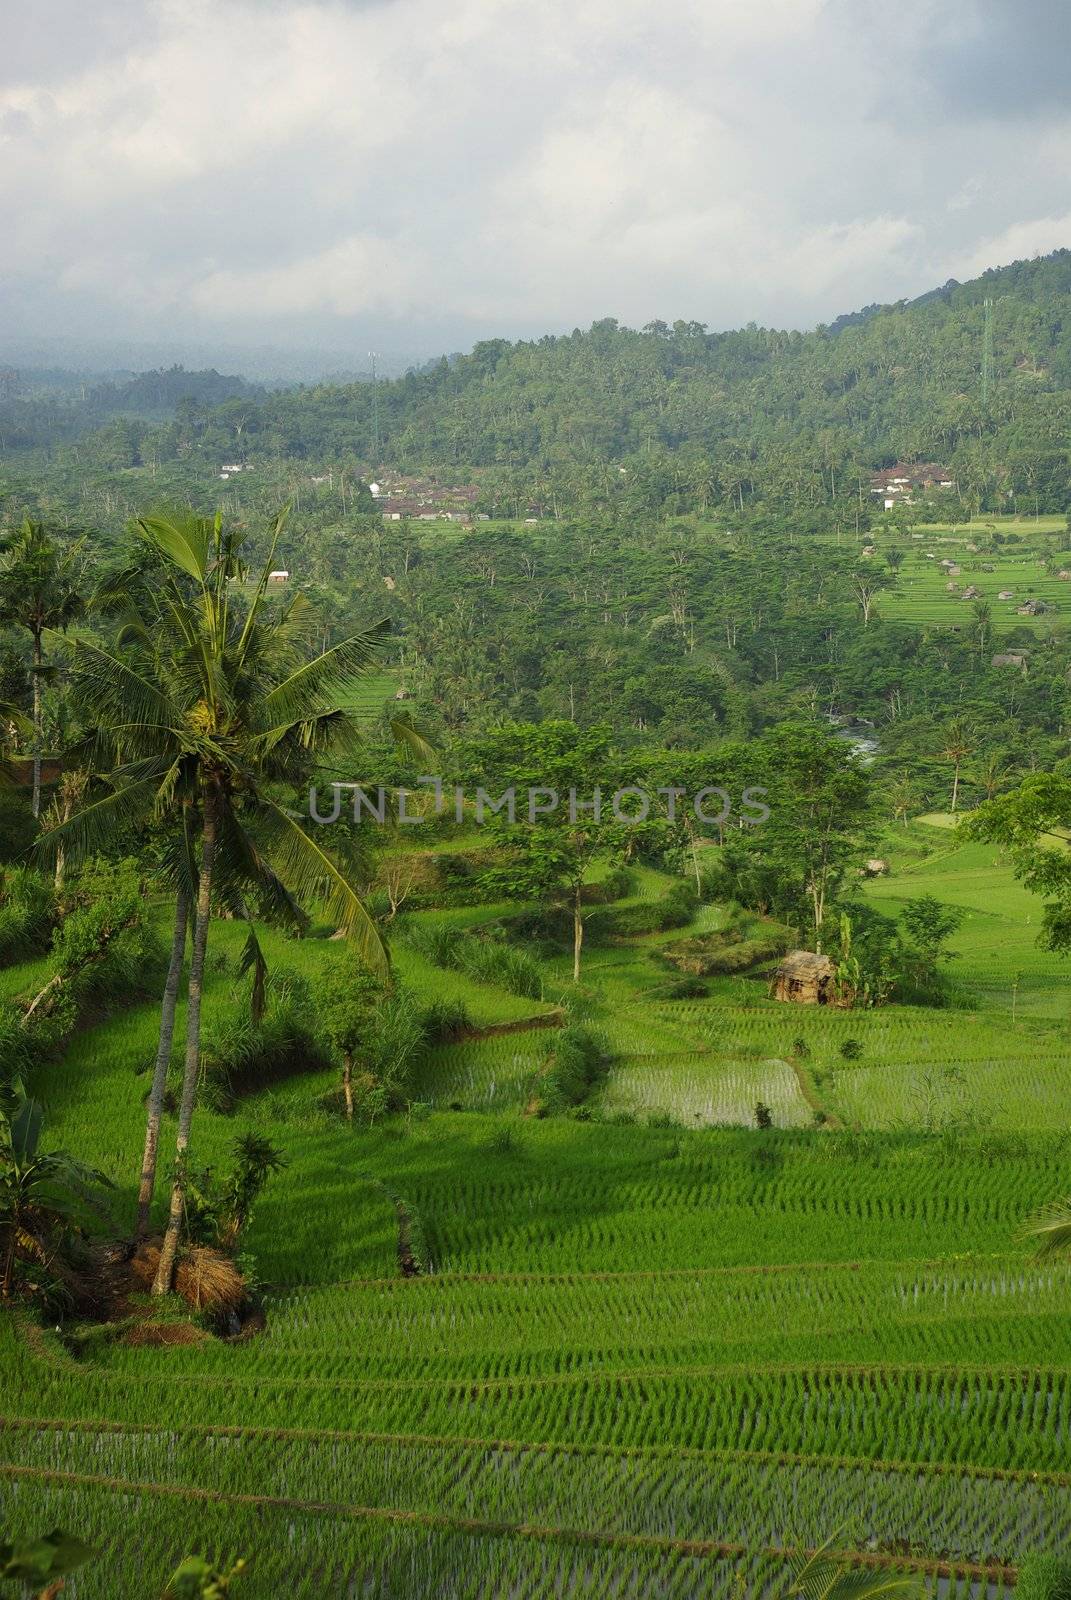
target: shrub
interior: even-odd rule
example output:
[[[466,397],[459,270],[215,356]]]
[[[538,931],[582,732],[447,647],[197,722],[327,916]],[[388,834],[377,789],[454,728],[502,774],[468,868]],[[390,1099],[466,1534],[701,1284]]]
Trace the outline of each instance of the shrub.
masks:
[[[698,976],[731,975],[747,971],[782,954],[788,946],[788,936],[779,932],[759,938],[727,940],[724,931],[691,939],[676,941],[661,952],[664,959],[681,970]]]
[[[307,986],[299,976],[279,971],[268,978],[265,1011],[259,1022],[252,1020],[244,986],[233,993],[236,1002],[223,1022],[209,1031],[202,1051],[205,1102],[222,1111],[232,1110],[237,1099],[277,1080],[298,1073],[322,1069],[327,1063],[323,1052],[304,1019],[312,1010]]]
[[[756,1127],[761,1130],[770,1129],[773,1125],[773,1119],[771,1109],[761,1100],[755,1104],[754,1112]]]
[[[506,942],[504,938],[460,935],[449,925],[434,924],[412,927],[407,934],[410,944],[435,964],[445,968],[462,971],[479,981],[494,984],[520,996],[538,999],[542,998],[542,974],[537,962],[529,953]]]
[[[610,902],[625,898],[634,892],[637,880],[636,873],[628,867],[622,865],[611,870],[599,885],[604,902]]]
[[[674,885],[662,899],[638,902],[632,905],[606,908],[595,912],[588,921],[594,931],[611,936],[634,936],[686,926],[692,921],[699,900],[693,884],[681,882]]]
[[[691,973],[669,983],[665,990],[667,997],[674,999],[705,998],[709,993],[709,986],[698,976]]]
[[[860,1058],[863,1052],[862,1042],[854,1038],[848,1038],[841,1043],[840,1050],[841,1056],[846,1060],[856,1060]]]
[[[440,998],[433,1001],[423,1011],[423,1026],[426,1039],[431,1044],[455,1041],[474,1025],[465,1001],[458,999]]]
[[[36,871],[26,867],[10,867],[0,873],[0,965],[41,953],[47,949],[57,913],[55,892],[52,884]]]
[[[581,1104],[605,1077],[613,1058],[608,1040],[601,1032],[584,1024],[570,1024],[559,1033],[553,1045],[549,1066],[542,1080],[542,1101],[548,1110],[560,1110]]]

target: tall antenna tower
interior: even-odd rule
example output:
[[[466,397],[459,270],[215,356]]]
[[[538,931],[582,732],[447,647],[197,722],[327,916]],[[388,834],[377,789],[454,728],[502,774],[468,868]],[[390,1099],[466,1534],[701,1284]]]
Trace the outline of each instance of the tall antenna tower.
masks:
[[[373,437],[372,464],[374,469],[378,464],[380,453],[380,439],[378,393],[377,370],[377,353],[369,351],[372,367],[373,409]]]
[[[983,348],[982,357],[982,402],[984,408],[988,405],[990,389],[993,375],[993,299],[986,297],[983,302],[984,314]]]

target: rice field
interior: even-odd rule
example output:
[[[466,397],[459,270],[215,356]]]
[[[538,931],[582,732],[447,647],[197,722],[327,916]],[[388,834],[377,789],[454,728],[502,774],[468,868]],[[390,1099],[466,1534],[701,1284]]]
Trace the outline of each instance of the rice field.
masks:
[[[778,1599],[787,1593],[790,1555],[831,1535],[860,1561],[915,1567],[939,1600],[1003,1600],[1026,1553],[1067,1548],[1071,1518],[1071,1261],[1035,1262],[1020,1230],[1031,1213],[1071,1187],[1071,1086],[1059,963],[1035,949],[1027,911],[1005,865],[937,830],[914,829],[892,874],[865,887],[886,910],[929,887],[969,911],[953,944],[973,1009],[888,1008],[854,1013],[776,1005],[760,978],[713,979],[705,997],[668,999],[657,934],[587,948],[581,1014],[608,1038],[614,1059],[582,1115],[527,1116],[569,989],[567,962],[544,960],[544,999],[526,999],[432,962],[399,934],[396,968],[419,998],[465,1003],[471,1035],[432,1049],[411,1092],[421,1113],[351,1130],[317,1106],[335,1075],[319,1069],[245,1098],[231,1116],[198,1111],[197,1158],[215,1160],[240,1130],[268,1134],[290,1163],[257,1207],[248,1240],[264,1284],[265,1329],[250,1339],[155,1346],[128,1344],[121,1326],[85,1341],[11,1316],[0,1322],[0,1521],[15,1528],[71,1527],[101,1552],[67,1583],[72,1600],[154,1600],[179,1558],[192,1548],[221,1562],[248,1558],[236,1597],[457,1596]],[[155,1010],[137,1003],[97,1019],[41,1077],[50,1139],[115,1176],[117,1226],[129,1219]],[[229,968],[245,930],[215,925],[205,1005],[209,1021],[233,1003]],[[309,977],[324,958],[325,941],[265,936],[270,961]],[[422,1234],[424,1272],[400,1276],[397,1197]],[[504,907],[415,912],[470,934]],[[670,879],[644,870],[633,898],[659,898]],[[0,974],[10,994],[30,985],[27,966]],[[770,1109],[772,1127],[756,1127],[757,1102]]]
[[[1036,632],[1053,627],[1066,628],[1071,620],[1071,584],[1046,571],[1045,556],[1032,542],[1033,524],[1020,533],[1025,545],[987,553],[968,551],[967,544],[978,542],[978,532],[959,527],[954,533],[928,529],[923,540],[913,540],[898,574],[896,586],[879,594],[877,609],[884,620],[924,627],[942,626],[966,628],[972,623],[972,601],[963,599],[963,590],[973,586],[991,607],[993,627],[997,635],[1020,626]],[[1031,600],[1042,600],[1048,609],[1040,616],[1020,616],[1017,609]],[[940,563],[947,558],[960,567],[959,573],[950,576]],[[949,591],[950,582],[958,586]]]

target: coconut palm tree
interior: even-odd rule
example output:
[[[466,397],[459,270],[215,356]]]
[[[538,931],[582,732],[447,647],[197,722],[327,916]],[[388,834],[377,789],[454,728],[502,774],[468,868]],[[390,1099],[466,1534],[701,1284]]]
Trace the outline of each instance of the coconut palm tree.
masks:
[[[32,639],[33,757],[32,809],[35,819],[40,813],[43,710],[42,689],[47,673],[43,642],[46,631],[65,629],[83,612],[85,602],[79,588],[79,572],[75,553],[59,550],[43,525],[27,518],[0,557],[0,622],[23,627],[29,631]]]
[[[955,718],[948,723],[943,735],[944,743],[939,756],[953,764],[954,771],[950,805],[950,811],[954,815],[957,810],[960,781],[963,763],[974,751],[974,740],[970,729],[963,719]]]
[[[361,744],[353,709],[355,682],[370,667],[382,629],[376,628],[308,657],[319,620],[300,594],[279,611],[269,605],[267,583],[285,514],[276,519],[267,559],[245,606],[239,598],[247,575],[237,538],[223,530],[221,521],[183,515],[142,517],[135,526],[155,559],[154,581],[138,592],[140,619],[125,626],[115,650],[80,640],[75,663],[78,696],[98,727],[104,749],[120,755],[106,794],[46,836],[84,853],[118,827],[183,814],[195,844],[196,864],[190,875],[192,934],[187,991],[186,1045],[169,1216],[154,1291],[170,1290],[184,1204],[185,1166],[198,1083],[202,986],[211,911],[224,886],[242,882],[295,902],[315,897],[355,945],[370,970],[388,975],[389,960],[373,919],[343,868],[278,795],[309,779],[317,760],[351,757]],[[185,934],[177,911],[157,1061],[161,1093],[171,1046],[165,1031],[169,1008],[172,1026]],[[425,757],[431,752],[412,725],[397,725],[396,737]]]

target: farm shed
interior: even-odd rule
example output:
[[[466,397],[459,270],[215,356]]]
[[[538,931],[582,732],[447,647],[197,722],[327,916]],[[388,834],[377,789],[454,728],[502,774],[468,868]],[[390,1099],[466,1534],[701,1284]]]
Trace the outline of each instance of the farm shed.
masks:
[[[778,1000],[804,1004],[825,1004],[836,1003],[835,990],[835,970],[832,962],[828,957],[808,951],[797,950],[787,954],[777,968],[772,987],[772,996]]]
[[[1019,652],[1008,652],[993,655],[991,659],[991,665],[995,668],[1011,667],[1026,672],[1027,664],[1027,657],[1025,653]]]

